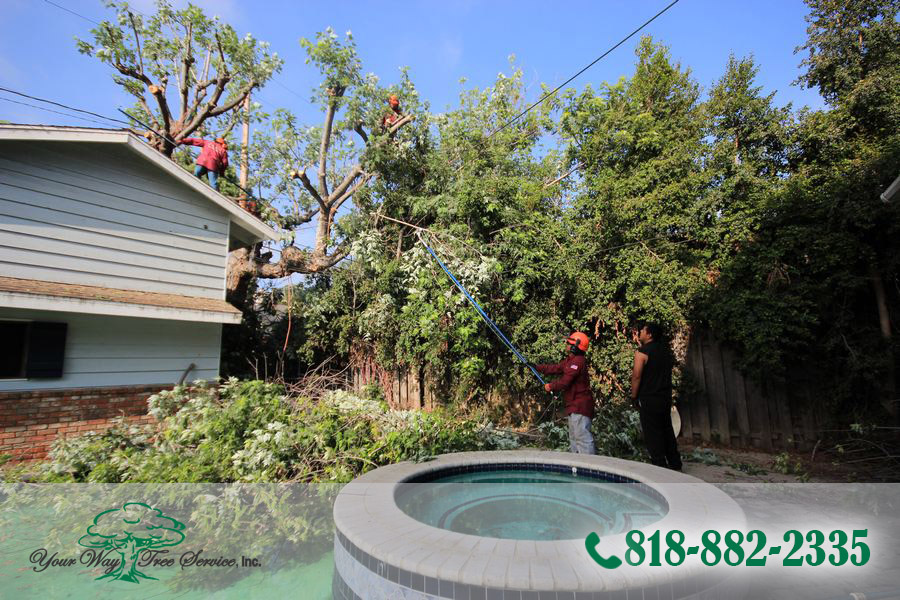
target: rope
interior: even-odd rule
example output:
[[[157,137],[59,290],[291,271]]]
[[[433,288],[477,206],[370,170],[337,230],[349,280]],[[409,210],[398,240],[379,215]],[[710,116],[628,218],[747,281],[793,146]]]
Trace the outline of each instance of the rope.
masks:
[[[546,382],[534,367],[520,352],[504,334],[457,278],[451,272],[448,268],[423,238],[419,230],[416,234],[419,240],[444,271],[450,279],[474,307],[481,317],[507,348],[511,350],[520,361],[529,368],[543,386]]]

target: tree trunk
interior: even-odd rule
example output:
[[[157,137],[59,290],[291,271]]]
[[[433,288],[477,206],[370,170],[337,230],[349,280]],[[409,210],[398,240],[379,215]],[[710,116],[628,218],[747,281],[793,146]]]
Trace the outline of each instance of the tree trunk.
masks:
[[[252,262],[252,251],[248,248],[242,248],[229,253],[227,262],[226,285],[226,300],[244,313],[246,314],[248,297],[256,270]]]

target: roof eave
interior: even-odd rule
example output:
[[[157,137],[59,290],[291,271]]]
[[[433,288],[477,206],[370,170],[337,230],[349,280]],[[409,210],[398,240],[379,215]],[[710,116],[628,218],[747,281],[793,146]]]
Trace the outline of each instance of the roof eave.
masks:
[[[120,302],[6,291],[0,291],[0,308],[5,308],[113,316],[197,322],[204,322],[228,324],[239,324],[243,318],[240,312],[221,312],[202,309],[193,309]]]

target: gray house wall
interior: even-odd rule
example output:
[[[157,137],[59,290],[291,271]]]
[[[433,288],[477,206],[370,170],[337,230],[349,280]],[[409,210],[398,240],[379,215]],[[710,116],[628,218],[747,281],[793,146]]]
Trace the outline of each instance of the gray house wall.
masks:
[[[14,319],[68,323],[63,370],[63,377],[51,379],[12,379],[0,380],[0,391],[51,389],[158,384],[171,385],[177,382],[186,368],[193,362],[196,366],[187,376],[186,381],[202,379],[209,380],[218,377],[222,326],[217,323],[202,323],[153,319],[11,309],[0,308],[0,320]]]
[[[224,299],[224,277],[230,221],[225,211],[121,144],[0,141],[0,276]]]

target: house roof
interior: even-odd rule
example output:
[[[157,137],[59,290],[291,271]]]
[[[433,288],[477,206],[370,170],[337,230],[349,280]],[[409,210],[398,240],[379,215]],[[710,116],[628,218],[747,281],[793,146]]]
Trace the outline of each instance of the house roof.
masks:
[[[0,140],[44,141],[51,142],[81,142],[121,144],[171,175],[224,210],[229,214],[233,229],[236,227],[239,231],[231,231],[244,243],[248,245],[260,241],[278,238],[278,234],[274,229],[186,171],[170,159],[148,145],[143,139],[126,129],[108,129],[62,126],[9,124],[0,124]]]
[[[102,314],[107,315],[225,323],[241,323],[241,312],[223,300],[111,288],[6,277],[0,276],[0,306],[9,308]]]

